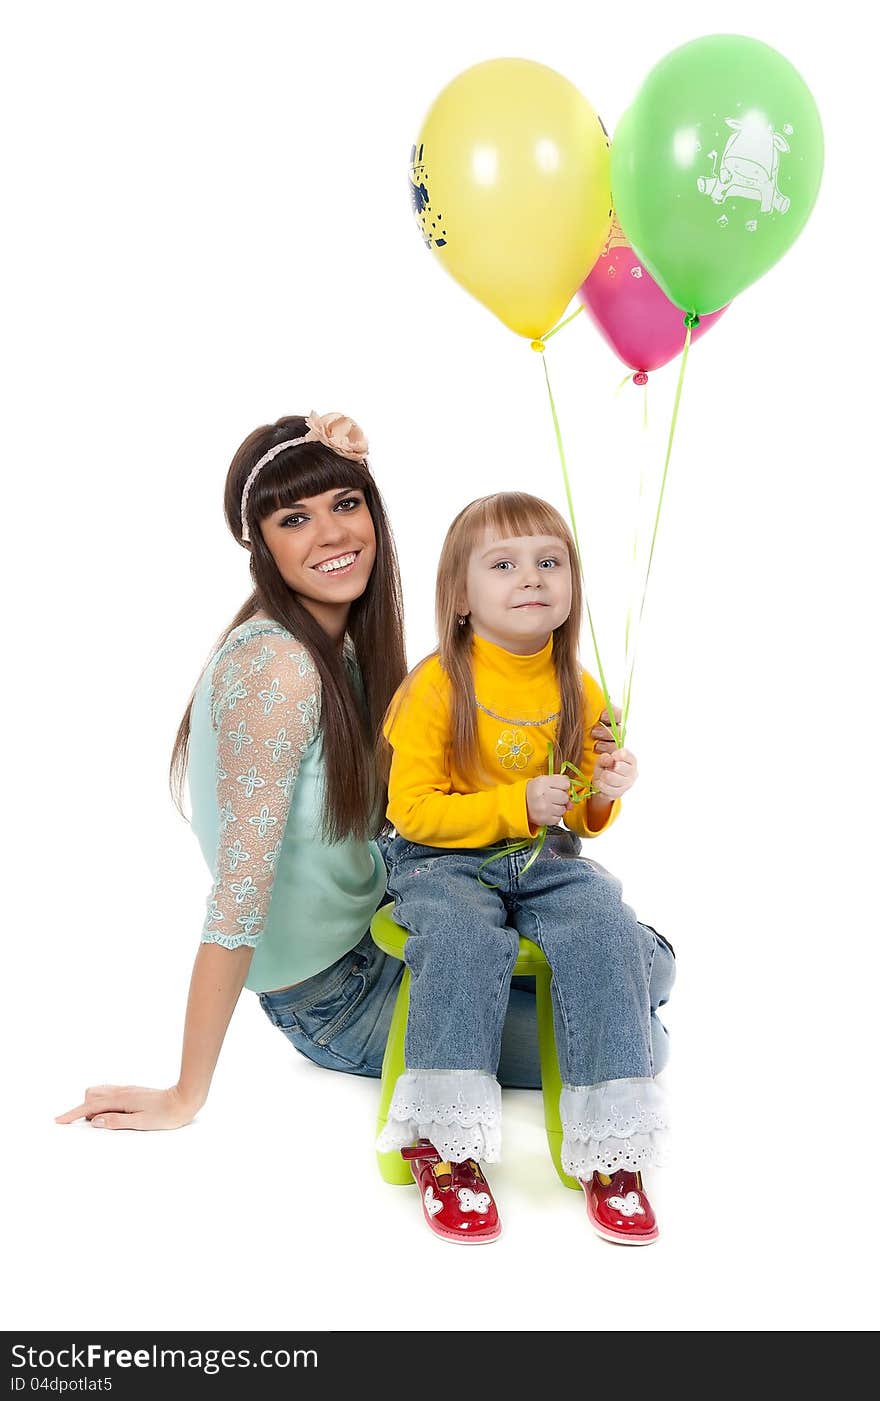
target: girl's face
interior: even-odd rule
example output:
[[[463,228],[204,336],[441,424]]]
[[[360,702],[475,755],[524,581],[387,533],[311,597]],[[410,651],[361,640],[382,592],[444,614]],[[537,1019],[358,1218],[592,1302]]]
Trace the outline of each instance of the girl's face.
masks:
[[[374,525],[362,490],[355,488],[330,490],[274,512],[259,523],[262,535],[285,582],[324,630],[331,636],[341,637],[345,629],[351,604],[366,588],[376,556],[376,539]]]
[[[571,609],[572,583],[568,549],[559,537],[532,535],[501,539],[488,530],[472,551],[468,565],[466,587],[466,606],[461,611],[469,614],[474,633],[514,654],[529,655],[541,650],[555,628],[564,623]]]

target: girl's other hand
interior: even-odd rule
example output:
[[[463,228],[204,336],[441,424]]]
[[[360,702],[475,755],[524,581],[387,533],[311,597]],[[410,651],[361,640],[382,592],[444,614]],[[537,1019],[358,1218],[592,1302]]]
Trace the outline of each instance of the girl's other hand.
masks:
[[[189,1124],[201,1106],[201,1102],[187,1101],[176,1086],[164,1090],[133,1086],[101,1085],[86,1089],[83,1104],[56,1117],[55,1123],[69,1124],[83,1117],[96,1128],[147,1130],[173,1129]]]
[[[569,798],[570,784],[568,777],[560,774],[550,774],[531,779],[526,786],[527,812],[532,826],[554,825],[560,821],[564,813],[573,806]]]
[[[598,753],[592,777],[593,788],[610,801],[618,799],[632,787],[638,775],[637,761],[633,753],[627,749],[614,749],[609,753]]]
[[[595,752],[610,754],[617,748],[617,743],[610,725],[610,718],[607,710],[603,710],[599,719],[590,732],[591,737],[597,741],[594,745]],[[622,710],[616,704],[613,708],[616,722],[620,724],[622,717]]]

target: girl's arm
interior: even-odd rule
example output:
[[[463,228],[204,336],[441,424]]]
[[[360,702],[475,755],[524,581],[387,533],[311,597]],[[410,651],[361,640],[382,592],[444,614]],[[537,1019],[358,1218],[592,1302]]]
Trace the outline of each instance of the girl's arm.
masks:
[[[83,1103],[56,1118],[56,1122],[66,1124],[82,1118],[89,1120],[95,1127],[145,1130],[178,1128],[190,1122],[206,1100],[214,1071],[228,1026],[247,974],[254,950],[245,944],[235,949],[225,949],[218,945],[204,943],[199,946],[192,973],[185,1022],[180,1073],[177,1083],[168,1089],[152,1089],[143,1087],[102,1085],[86,1089]]]
[[[387,817],[400,835],[413,842],[452,848],[480,847],[503,838],[522,838],[534,835],[527,810],[526,779],[476,789],[470,793],[454,792],[449,759],[451,718],[449,684],[435,659],[428,660],[408,683],[402,704],[393,705],[383,731],[392,748],[388,793]]]

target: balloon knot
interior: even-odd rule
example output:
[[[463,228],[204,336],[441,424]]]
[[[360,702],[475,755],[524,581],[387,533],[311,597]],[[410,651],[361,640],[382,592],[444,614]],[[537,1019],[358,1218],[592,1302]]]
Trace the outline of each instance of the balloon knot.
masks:
[[[646,372],[640,371],[633,375],[633,384],[640,386],[648,384],[648,376]]]
[[[685,314],[684,323],[687,327],[693,329],[699,324],[700,319],[699,315],[694,312],[689,312]]]
[[[545,345],[542,339],[535,339],[531,341],[531,349],[536,352],[543,353],[545,350]]]

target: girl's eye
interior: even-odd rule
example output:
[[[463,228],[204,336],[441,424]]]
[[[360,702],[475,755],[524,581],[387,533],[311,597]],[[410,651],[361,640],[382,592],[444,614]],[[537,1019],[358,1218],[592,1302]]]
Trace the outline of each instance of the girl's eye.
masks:
[[[503,560],[496,562],[491,568],[507,572],[508,569],[513,567],[511,561]]]
[[[559,561],[553,557],[549,557],[539,561],[539,568],[544,569],[545,567],[554,568],[558,565]]]

